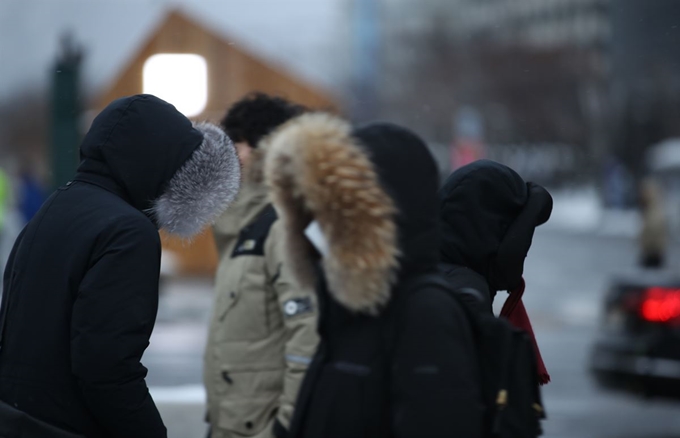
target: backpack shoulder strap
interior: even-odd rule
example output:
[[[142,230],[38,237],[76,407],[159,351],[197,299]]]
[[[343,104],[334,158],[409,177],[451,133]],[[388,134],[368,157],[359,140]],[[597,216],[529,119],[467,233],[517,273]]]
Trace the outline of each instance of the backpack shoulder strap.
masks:
[[[475,306],[481,306],[475,310],[482,311],[492,312],[492,303],[490,289],[488,283],[484,277],[470,268],[462,266],[447,264],[440,264],[439,268],[448,283],[450,288],[456,291],[470,290],[474,290],[478,296],[478,301]]]
[[[399,321],[406,296],[421,288],[432,287],[444,291],[459,304],[475,332],[478,328],[480,317],[488,314],[487,307],[491,307],[489,303],[488,287],[483,277],[475,272],[467,268],[450,265],[441,267],[438,271],[418,275],[410,279],[402,286],[407,293],[399,296],[400,303],[390,309],[392,322]],[[387,345],[391,346],[394,342],[392,332],[388,330]]]
[[[488,295],[490,291],[488,283],[484,277],[470,268],[462,266],[449,264],[440,264],[439,267],[440,272],[446,277],[451,287],[456,288],[473,288],[479,291],[480,293]]]
[[[395,347],[397,335],[395,333],[395,327],[400,327],[399,321],[402,319],[402,313],[409,295],[413,292],[422,287],[432,286],[442,289],[449,290],[450,288],[445,279],[437,272],[422,274],[412,277],[398,287],[405,292],[398,295],[392,305],[387,307],[387,316],[384,320],[384,336],[385,342],[384,344],[387,348],[387,356],[390,358]]]
[[[475,333],[479,331],[483,323],[482,318],[493,315],[489,313],[490,303],[486,283],[480,275],[467,268],[459,267],[447,273],[441,266],[439,271],[417,276],[409,281],[406,286],[412,291],[422,287],[434,287],[447,293],[452,299],[456,301],[462,310],[472,329]]]

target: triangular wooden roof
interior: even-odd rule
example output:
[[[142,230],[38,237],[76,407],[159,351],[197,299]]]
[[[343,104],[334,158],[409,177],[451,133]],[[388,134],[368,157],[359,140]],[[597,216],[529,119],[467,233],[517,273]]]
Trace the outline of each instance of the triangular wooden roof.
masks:
[[[206,59],[208,66],[208,101],[205,111],[194,118],[199,119],[219,120],[229,105],[251,91],[259,91],[282,96],[312,108],[333,110],[337,108],[332,99],[328,94],[295,77],[282,68],[257,57],[225,37],[207,28],[180,11],[172,10],[132,58],[128,65],[108,89],[102,93],[96,103],[97,109],[101,109],[116,98],[142,93],[142,70],[145,62],[150,56],[160,53],[189,53],[201,55]]]

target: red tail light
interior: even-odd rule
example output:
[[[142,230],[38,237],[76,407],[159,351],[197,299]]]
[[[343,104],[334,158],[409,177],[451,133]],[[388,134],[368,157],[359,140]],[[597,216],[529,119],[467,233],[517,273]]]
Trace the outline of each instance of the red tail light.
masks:
[[[653,287],[646,290],[643,295],[640,307],[640,313],[643,319],[652,322],[659,322],[666,323],[680,318],[680,289],[671,289],[660,287]]]

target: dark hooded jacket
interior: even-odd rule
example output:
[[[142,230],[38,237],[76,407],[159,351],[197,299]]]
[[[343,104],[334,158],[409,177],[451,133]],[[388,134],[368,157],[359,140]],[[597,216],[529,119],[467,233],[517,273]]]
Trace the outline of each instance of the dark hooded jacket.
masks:
[[[532,242],[535,228],[548,220],[552,210],[552,198],[544,188],[531,182],[526,182],[513,170],[502,164],[487,160],[479,160],[453,172],[440,190],[440,209],[442,229],[441,246],[441,260],[452,284],[457,287],[472,287],[489,295],[489,309],[497,291],[513,290],[519,286],[522,280],[524,262]],[[477,274],[470,277],[468,269]]]
[[[146,368],[139,362],[148,342],[156,319],[161,248],[158,227],[163,226],[181,232],[199,228],[197,220],[218,215],[233,197],[238,186],[239,166],[233,147],[217,127],[202,124],[195,127],[171,105],[153,96],[139,95],[115,101],[96,117],[81,146],[81,163],[74,180],[52,194],[16,241],[5,272],[2,314],[5,320],[0,353],[0,400],[37,419],[89,438],[166,437],[166,430],[145,384]],[[179,218],[185,208],[195,208],[206,196],[221,207],[216,211],[198,210],[195,217]],[[200,168],[212,178],[223,178],[219,184],[192,178]],[[26,436],[15,430],[3,431],[0,424],[1,436]],[[218,188],[231,192],[227,195],[214,192]],[[187,205],[176,203],[179,196]],[[206,166],[208,156],[213,164]]]
[[[310,272],[310,249],[299,236],[311,217],[317,221],[328,243],[327,252],[316,266],[317,292],[320,307],[319,328],[321,343],[300,391],[289,436],[296,438],[361,438],[402,437],[406,438],[473,437],[480,428],[481,414],[473,347],[464,315],[446,291],[416,283],[422,275],[436,273],[438,257],[437,167],[425,144],[409,130],[389,124],[374,124],[352,132],[345,123],[326,115],[303,115],[273,136],[267,158],[266,173],[273,190],[274,201],[290,231],[292,257],[307,264],[299,267],[301,282],[305,282]]]

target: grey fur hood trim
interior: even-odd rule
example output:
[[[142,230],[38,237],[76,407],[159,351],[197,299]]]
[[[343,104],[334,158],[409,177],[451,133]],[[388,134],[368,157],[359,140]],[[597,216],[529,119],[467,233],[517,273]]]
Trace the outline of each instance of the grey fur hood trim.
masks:
[[[203,134],[204,140],[172,178],[164,192],[154,204],[152,212],[160,228],[171,234],[186,238],[194,236],[216,220],[236,198],[241,185],[241,167],[234,145],[221,128],[209,123],[195,123],[194,127]]]

